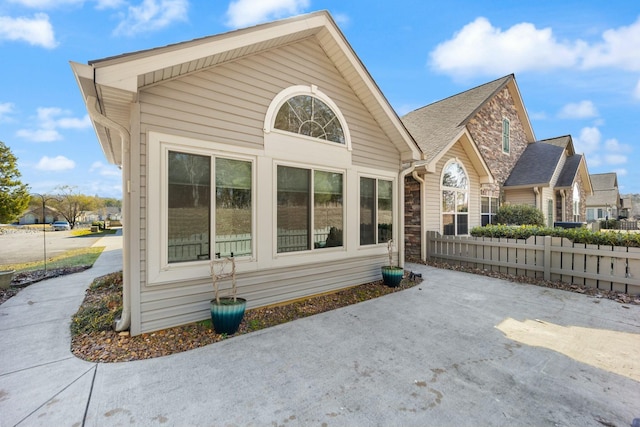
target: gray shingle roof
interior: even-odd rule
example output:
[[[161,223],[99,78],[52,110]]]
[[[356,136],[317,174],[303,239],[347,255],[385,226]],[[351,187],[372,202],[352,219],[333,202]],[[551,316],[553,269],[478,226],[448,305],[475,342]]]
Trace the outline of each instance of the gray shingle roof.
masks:
[[[401,119],[408,131],[413,137],[425,155],[426,160],[430,161],[437,157],[463,130],[468,121],[472,118],[478,110],[511,80],[515,76],[509,75],[415,110],[405,115]]]
[[[567,188],[572,186],[575,180],[578,173],[578,169],[582,160],[583,155],[579,154],[575,154],[567,157],[565,164],[561,173],[555,186],[557,188]]]
[[[504,184],[505,187],[526,186],[542,185],[550,183],[552,177],[562,156],[564,155],[565,148],[560,145],[552,144],[538,141],[534,143],[529,144],[512,170],[510,175]]]
[[[614,171],[610,173],[592,174],[590,176],[592,182],[593,190],[596,191],[607,190],[611,190],[617,187],[617,175]]]

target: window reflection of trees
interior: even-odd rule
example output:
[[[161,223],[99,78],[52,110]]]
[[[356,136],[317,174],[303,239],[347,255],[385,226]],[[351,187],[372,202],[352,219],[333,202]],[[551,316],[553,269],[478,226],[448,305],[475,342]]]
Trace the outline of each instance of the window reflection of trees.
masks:
[[[309,95],[299,95],[291,98],[284,103],[278,112],[276,116],[274,127],[278,129],[343,144],[345,143],[344,133],[341,125],[336,115],[327,104],[316,98]]]
[[[454,161],[444,166],[441,184],[442,190],[442,207],[443,233],[446,235],[468,234],[469,187],[468,178],[461,164],[456,161]]]

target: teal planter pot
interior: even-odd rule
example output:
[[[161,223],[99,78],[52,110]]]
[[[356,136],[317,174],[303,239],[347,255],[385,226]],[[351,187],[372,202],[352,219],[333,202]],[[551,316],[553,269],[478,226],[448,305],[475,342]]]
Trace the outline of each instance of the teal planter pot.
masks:
[[[215,299],[211,301],[211,316],[214,329],[217,333],[231,335],[236,333],[243,318],[246,306],[246,299],[237,297],[235,302],[232,297],[223,297],[218,304]]]
[[[400,283],[403,277],[404,269],[400,267],[383,266],[381,268],[383,279],[384,285],[391,287],[397,287]]]

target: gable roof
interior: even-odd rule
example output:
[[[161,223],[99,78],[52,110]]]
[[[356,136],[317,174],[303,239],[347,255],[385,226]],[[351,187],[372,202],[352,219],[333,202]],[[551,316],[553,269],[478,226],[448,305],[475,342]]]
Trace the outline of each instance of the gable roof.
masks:
[[[610,173],[592,174],[590,176],[592,183],[594,191],[610,190],[614,189],[618,187],[617,180],[617,175],[614,171]]]
[[[470,120],[474,117],[476,113],[500,91],[506,86],[509,90],[515,103],[529,141],[533,142],[535,138],[513,74],[511,74],[425,106],[411,112],[401,117],[402,121],[413,137],[424,154],[424,158],[431,161],[442,155],[448,148],[453,140],[461,134]]]
[[[112,163],[122,164],[122,148],[118,134],[125,140],[128,136],[131,103],[136,100],[138,89],[228,62],[314,37],[391,141],[395,144],[404,161],[419,160],[421,154],[416,144],[388,102],[327,11],[321,11],[225,33],[152,49],[91,61],[87,65],[71,62],[71,66],[90,114],[97,135],[107,159]]]
[[[555,183],[554,189],[570,188],[581,173],[583,185],[588,196],[592,194],[592,185],[590,180],[584,155],[575,153],[571,136],[566,135],[535,142],[528,145],[513,169],[509,177],[504,184],[505,187],[522,187],[549,186],[562,157],[566,152],[567,157]]]
[[[539,141],[528,145],[517,162],[504,184],[504,187],[531,186],[544,186],[549,184],[558,165],[561,158],[564,154],[565,148],[562,146]]]

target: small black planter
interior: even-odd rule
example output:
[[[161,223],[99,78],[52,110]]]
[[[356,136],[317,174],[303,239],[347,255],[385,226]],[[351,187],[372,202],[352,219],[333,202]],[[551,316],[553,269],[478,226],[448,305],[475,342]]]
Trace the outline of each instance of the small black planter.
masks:
[[[211,301],[211,316],[214,329],[217,333],[231,335],[236,333],[243,318],[246,306],[246,299],[242,298],[236,298],[236,302],[232,297],[223,297],[219,299],[219,304],[215,299]]]
[[[403,277],[404,269],[400,267],[388,266],[381,267],[383,279],[384,284],[390,287],[397,287],[400,283]]]

